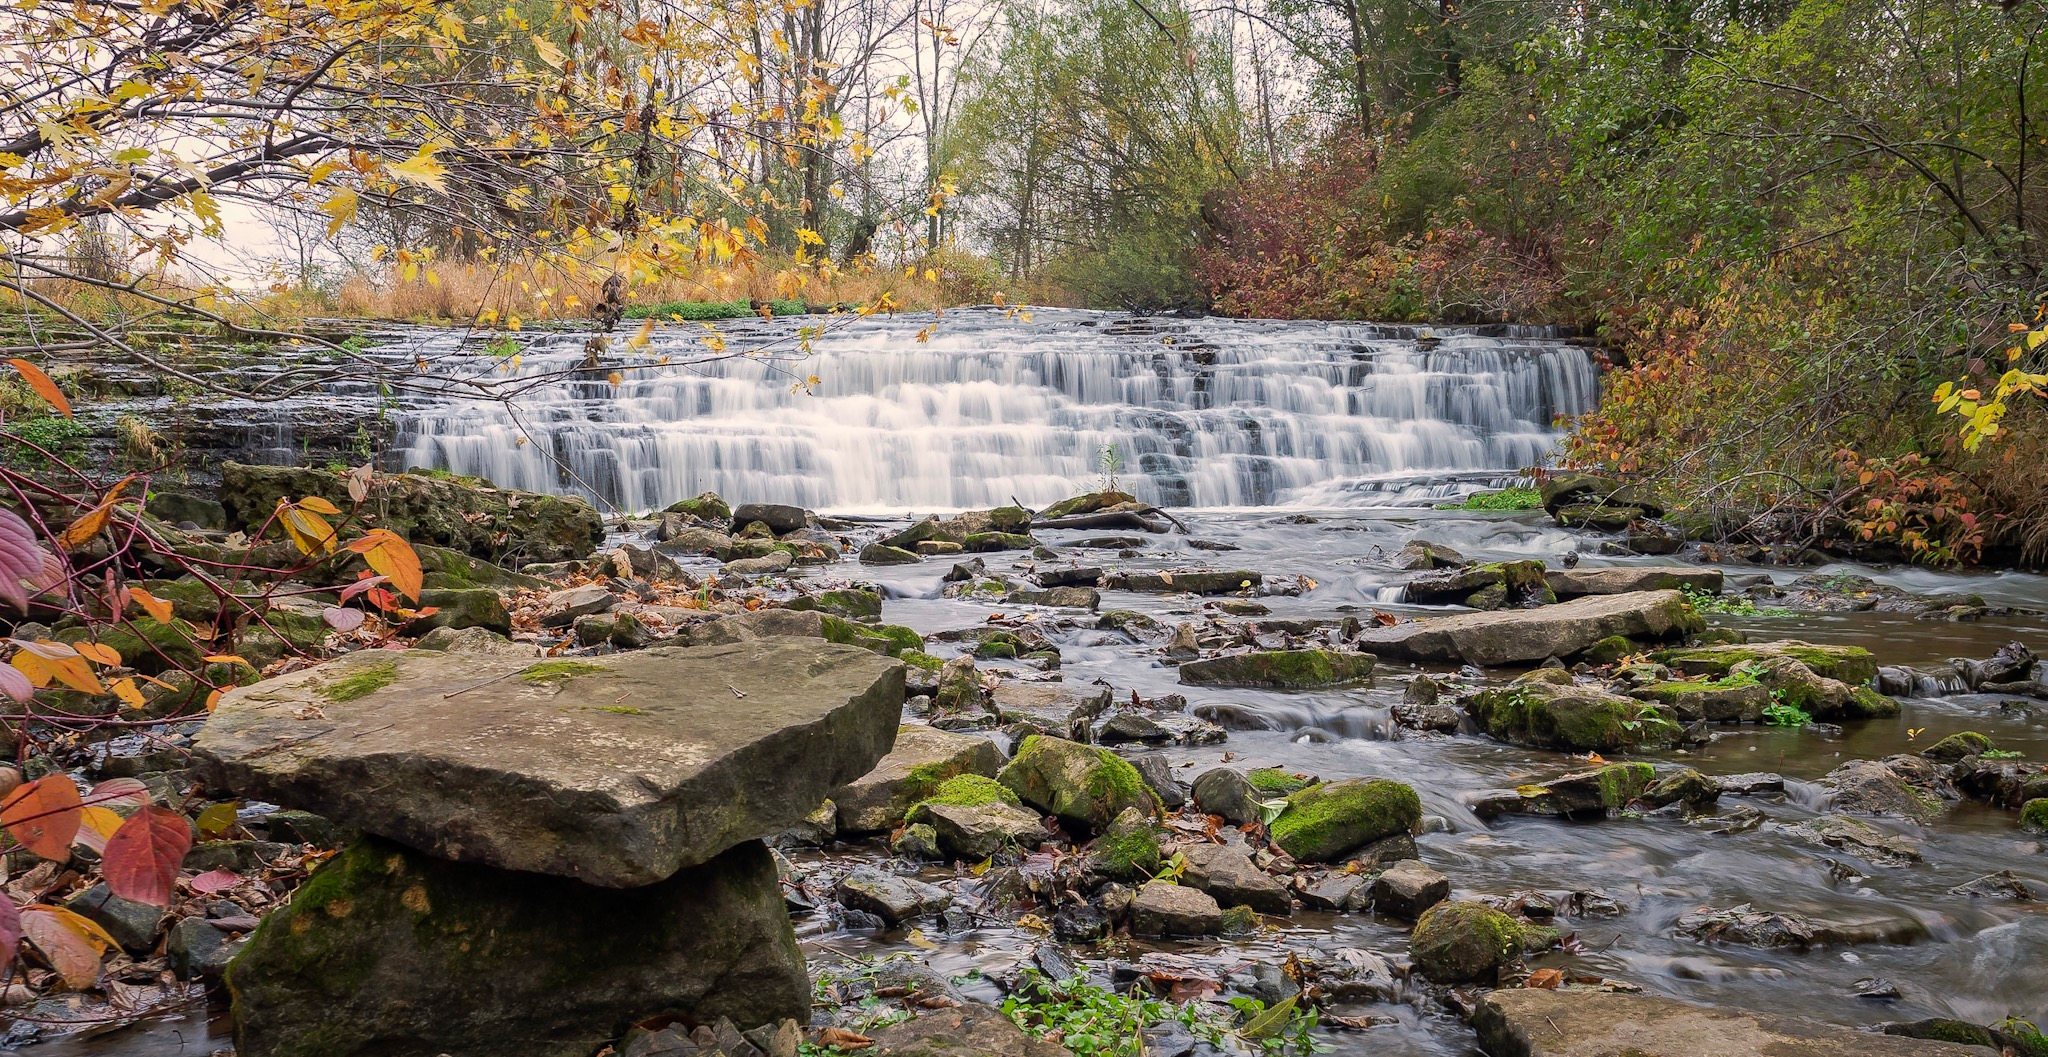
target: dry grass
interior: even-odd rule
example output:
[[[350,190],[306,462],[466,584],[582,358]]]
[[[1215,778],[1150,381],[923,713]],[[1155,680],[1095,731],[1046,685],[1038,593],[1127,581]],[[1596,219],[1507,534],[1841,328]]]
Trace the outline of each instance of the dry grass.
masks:
[[[524,320],[584,319],[601,296],[602,276],[572,274],[560,267],[523,262],[505,263],[447,262],[406,280],[393,271],[375,277],[351,279],[340,288],[334,310],[348,317],[435,322],[520,318]],[[990,293],[978,279],[942,264],[935,279],[870,266],[823,274],[762,261],[743,266],[708,267],[694,273],[630,287],[626,295],[629,305],[667,302],[800,299],[813,304],[867,305],[887,296],[900,310],[922,310],[986,299]]]

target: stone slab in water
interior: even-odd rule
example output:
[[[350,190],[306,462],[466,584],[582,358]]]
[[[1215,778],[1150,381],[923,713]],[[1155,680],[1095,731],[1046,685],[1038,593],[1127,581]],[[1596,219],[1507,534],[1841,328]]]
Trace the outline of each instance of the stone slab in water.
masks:
[[[1546,584],[1561,598],[1595,595],[1620,594],[1641,591],[1678,589],[1688,587],[1710,594],[1719,594],[1723,589],[1724,576],[1721,570],[1688,566],[1616,566],[1597,568],[1554,569],[1544,573]]]
[[[759,842],[746,842],[657,884],[622,891],[598,889],[568,879],[444,862],[388,842],[368,838],[318,868],[287,907],[271,913],[227,972],[242,1057],[586,1057],[635,1021],[668,1013],[708,1023],[725,1016],[744,1028],[808,1015],[810,990],[768,850]]]
[[[1699,1007],[1667,998],[1574,990],[1515,989],[1494,991],[1481,1000],[1472,1021],[1488,1057],[1843,1057],[1987,1057],[1989,1051],[1976,1047],[1875,1034],[1809,1020],[1733,1009]]]
[[[1567,658],[1614,634],[1644,642],[1672,639],[1703,629],[1703,623],[1675,589],[1614,595],[1595,595],[1531,609],[1475,613],[1423,619],[1391,627],[1367,629],[1356,640],[1358,647],[1386,659],[1455,662],[1494,665],[1540,662],[1550,657]]]
[[[301,808],[450,860],[564,876],[611,888],[653,884],[734,846],[794,826],[839,786],[868,772],[894,744],[903,697],[904,665],[859,648],[803,639],[767,639],[730,645],[656,648],[601,657],[533,662],[427,651],[366,651],[226,694],[194,745],[200,768],[214,787]]]

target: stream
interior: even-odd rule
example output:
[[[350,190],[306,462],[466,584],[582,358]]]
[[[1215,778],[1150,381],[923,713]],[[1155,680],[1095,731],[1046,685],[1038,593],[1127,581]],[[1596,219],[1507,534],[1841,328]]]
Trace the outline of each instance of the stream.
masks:
[[[1579,557],[1580,566],[1697,561],[1603,556],[1597,535],[1561,529],[1542,513],[1440,510],[1433,503],[1512,478],[1555,448],[1553,418],[1592,406],[1598,378],[1586,352],[1547,333],[1210,320],[1138,321],[1097,313],[1044,312],[1031,325],[982,311],[950,315],[929,343],[912,316],[829,334],[800,370],[820,376],[816,396],[790,390],[789,365],[748,359],[654,373],[617,387],[581,378],[537,392],[518,412],[422,404],[397,414],[402,461],[486,476],[505,486],[581,492],[619,508],[643,511],[711,488],[736,501],[794,502],[828,512],[889,512],[844,534],[861,541],[908,523],[907,515],[1020,500],[1037,506],[1096,485],[1104,445],[1121,447],[1126,488],[1174,508],[1188,533],[1145,537],[1132,552],[1069,549],[1101,531],[1039,530],[1039,541],[1068,556],[1121,569],[1241,568],[1315,581],[1303,595],[1260,597],[1278,619],[1431,613],[1398,601],[1400,574],[1383,560],[1419,537],[1482,560]],[[1715,775],[1771,771],[1786,778],[1783,794],[1722,797],[1719,814],[1753,807],[1766,823],[1737,833],[1666,813],[1583,822],[1517,816],[1484,823],[1465,805],[1469,794],[1554,777],[1573,768],[1572,757],[1471,736],[1417,735],[1389,719],[1414,668],[1383,665],[1368,688],[1297,693],[1183,687],[1154,651],[1039,609],[1067,684],[1106,683],[1119,698],[1184,694],[1194,710],[1224,705],[1235,718],[1225,744],[1167,749],[1183,782],[1228,759],[1233,767],[1277,766],[1327,779],[1377,775],[1412,783],[1424,801],[1423,861],[1450,877],[1458,898],[1537,892],[1612,909],[1557,919],[1578,941],[1531,964],[1583,970],[1676,998],[1861,1025],[1931,1017],[2048,1020],[2037,967],[2048,963],[2048,904],[1954,894],[1951,889],[2001,869],[2048,893],[2048,854],[2005,813],[1964,800],[1931,825],[1871,820],[1924,843],[1925,864],[1877,868],[1785,835],[1776,825],[1817,814],[1815,779],[1846,760],[1910,752],[1960,730],[1978,730],[2032,760],[2048,759],[2048,706],[2002,710],[1999,697],[1967,694],[1902,699],[1903,714],[1841,730],[1724,727],[1701,749],[1657,755]],[[2010,640],[2048,651],[2048,615],[2006,615],[1959,623],[1872,612],[1710,617],[1752,637],[1863,645],[1884,665],[1939,666],[1951,657],[1986,657]],[[970,997],[996,998],[992,978],[1029,963],[1044,934],[1004,923],[918,933],[834,931],[817,914],[795,919],[814,971],[857,956],[908,953],[959,979]],[[1368,916],[1298,912],[1249,937],[1187,942],[1129,941],[1066,953],[1093,971],[1153,950],[1267,966],[1302,948],[1404,954],[1407,927]],[[1922,939],[1796,951],[1704,944],[1676,934],[1681,914],[1745,903],[1831,921],[1890,922]],[[802,573],[809,583],[870,582],[885,593],[883,619],[930,635],[1031,608],[941,595],[950,558],[881,568],[849,558]],[[1340,1003],[1330,1012],[1385,1020],[1363,1033],[1324,1030],[1338,1053],[1461,1055],[1476,1053],[1473,1033],[1440,1005],[1403,996]],[[1949,572],[1836,564],[1815,570],[1722,566],[1732,576],[1851,572],[1919,594],[1974,592],[1995,608],[2048,609],[2048,578],[2015,572]],[[149,1057],[209,1053],[225,1045],[225,1027],[198,1012],[98,1038],[57,1040],[22,1051],[42,1057]],[[1196,618],[1200,599],[1104,590],[1100,608],[1142,611],[1169,625]],[[406,355],[483,356],[454,333],[407,331],[395,338]],[[523,370],[545,370],[573,354],[575,336],[531,338]],[[800,863],[887,857],[872,841],[792,854]],[[1026,679],[1045,677],[1025,664],[982,662]],[[1028,556],[983,554],[992,575]],[[694,328],[657,332],[685,348]]]

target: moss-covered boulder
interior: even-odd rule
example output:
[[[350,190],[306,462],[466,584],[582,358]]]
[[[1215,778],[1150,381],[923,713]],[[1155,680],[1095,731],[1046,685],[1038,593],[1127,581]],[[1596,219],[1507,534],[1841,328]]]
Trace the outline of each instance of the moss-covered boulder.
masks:
[[[553,590],[557,585],[542,578],[511,571],[462,551],[428,544],[415,544],[414,549],[420,559],[426,588],[448,589],[490,588],[498,590]]]
[[[1348,685],[1369,681],[1375,662],[1373,655],[1318,649],[1264,650],[1187,662],[1179,667],[1179,681],[1187,685],[1292,690]]]
[[[1653,766],[1646,762],[1608,763],[1594,769],[1572,773],[1548,781],[1523,785],[1510,792],[1483,796],[1471,805],[1476,814],[1483,818],[1506,814],[1519,814],[1559,817],[1597,817],[1621,810],[1646,792],[1656,778]]]
[[[1663,650],[1653,655],[1653,659],[1687,675],[1717,677],[1726,676],[1739,665],[1749,664],[1753,667],[1770,658],[1788,657],[1801,663],[1818,675],[1856,686],[1868,685],[1875,677],[1877,665],[1874,655],[1867,649],[1857,646],[1807,643],[1799,640],[1778,640],[1758,643],[1731,644]]]
[[[905,817],[910,826],[929,825],[942,855],[961,861],[981,861],[1007,848],[1035,848],[1048,836],[1037,813],[1023,808],[1014,792],[980,773],[954,776],[940,783],[932,795],[914,805]]]
[[[900,726],[893,747],[868,774],[834,791],[830,796],[836,807],[839,830],[852,833],[878,832],[901,824],[915,804],[934,795],[956,776],[978,776],[994,787],[992,779],[1002,765],[1002,754],[988,738],[945,731],[922,725],[907,724]]]
[[[1624,697],[1595,688],[1520,681],[1513,685],[1483,690],[1464,700],[1468,715],[1491,736],[1508,743],[1574,752],[1615,752],[1674,745],[1684,737],[1668,706]]]
[[[1678,590],[1581,597],[1567,602],[1533,608],[1432,617],[1362,631],[1355,640],[1359,648],[1387,659],[1474,664],[1493,666],[1541,663],[1547,659],[1572,657],[1616,634],[1644,644],[1680,641],[1705,629],[1705,623]]]
[[[1739,674],[1716,679],[1670,680],[1653,683],[1632,692],[1634,696],[1671,706],[1680,721],[1705,720],[1715,722],[1758,722],[1765,708],[1773,703],[1772,691],[1752,676]]]
[[[769,854],[760,842],[748,842],[653,885],[601,891],[568,879],[439,861],[393,843],[371,839],[356,843],[319,868],[284,908],[272,912],[226,972],[236,1024],[236,1051],[246,1057],[582,1057],[638,1020],[667,1014],[706,1023],[725,1017],[745,1027],[808,1016],[809,986]]]
[[[1027,803],[1086,833],[1102,832],[1125,809],[1134,809],[1147,817],[1159,813],[1158,801],[1135,767],[1109,750],[1044,735],[1030,735],[1021,742],[1012,761],[1000,771],[997,779]]]
[[[1150,818],[1134,808],[1125,808],[1089,847],[1085,862],[1087,872],[1091,877],[1124,881],[1142,881],[1158,873],[1163,859],[1158,833]]]
[[[1382,779],[1351,779],[1316,785],[1288,795],[1286,809],[1270,824],[1271,841],[1299,861],[1332,862],[1374,841],[1397,834],[1406,834],[1420,824],[1421,804],[1413,788],[1403,783]]]
[[[213,652],[201,627],[175,616],[167,623],[137,614],[124,624],[91,628],[77,627],[60,630],[54,637],[59,641],[72,645],[90,641],[116,651],[126,665],[145,675],[158,675],[171,670],[193,671],[203,665],[203,657]]]
[[[2031,833],[2040,834],[2048,834],[2048,798],[2037,798],[2025,802],[2021,807],[2019,813],[2019,822],[2022,828]]]
[[[665,508],[663,513],[680,515],[705,524],[723,527],[730,523],[733,513],[729,504],[716,493],[707,491],[693,498],[678,501]]]
[[[1078,495],[1053,504],[1038,513],[1038,519],[1049,520],[1078,515],[1093,513],[1136,502],[1135,496],[1113,489]]]
[[[1977,731],[1962,731],[1943,738],[1920,753],[1923,757],[1940,762],[1954,763],[1966,757],[1981,755],[1992,750],[1995,746],[1989,737]]]
[[[857,587],[828,590],[812,594],[800,595],[784,604],[786,608],[800,611],[813,610],[852,620],[871,622],[881,619],[882,601],[879,590]]]
[[[603,539],[603,520],[592,506],[577,499],[494,488],[476,479],[425,473],[379,474],[371,481],[369,497],[356,509],[343,474],[319,469],[251,465],[229,462],[222,465],[221,495],[230,528],[251,531],[271,517],[280,499],[318,496],[345,510],[355,509],[361,526],[388,528],[411,542],[441,546],[487,560],[556,561],[581,558],[593,552]]]
[[[405,629],[408,634],[417,635],[442,627],[453,629],[482,628],[509,636],[512,630],[510,614],[500,593],[495,589],[478,587],[463,589],[424,589],[419,600],[422,610],[431,607],[434,612],[418,617],[407,624]]]
[[[1518,961],[1523,944],[1522,927],[1515,919],[1484,904],[1460,900],[1440,903],[1421,914],[1411,938],[1411,956],[1417,969],[1435,983],[1493,983],[1502,969]]]
[[[873,565],[893,565],[914,564],[921,561],[920,555],[912,551],[879,543],[871,543],[859,549],[858,559],[862,564]]]

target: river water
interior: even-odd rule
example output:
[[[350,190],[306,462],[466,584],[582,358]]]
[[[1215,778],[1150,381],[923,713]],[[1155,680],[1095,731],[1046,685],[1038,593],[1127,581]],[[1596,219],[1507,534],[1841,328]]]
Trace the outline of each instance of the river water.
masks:
[[[914,339],[923,319],[881,320],[820,341],[820,355],[801,363],[741,361],[664,372],[616,388],[599,378],[549,386],[515,410],[431,405],[401,411],[406,461],[486,476],[503,485],[589,493],[625,509],[646,509],[710,488],[735,501],[788,501],[830,511],[914,513],[1019,500],[1039,505],[1095,485],[1102,446],[1122,446],[1127,488],[1179,506],[1189,533],[1145,537],[1133,554],[1075,550],[1074,557],[1127,569],[1243,568],[1316,582],[1304,595],[1263,597],[1277,617],[1338,618],[1377,609],[1404,614],[1386,556],[1422,537],[1482,559],[1580,556],[1584,566],[1619,561],[1538,514],[1433,510],[1430,501],[1507,478],[1550,455],[1553,415],[1584,409],[1596,398],[1596,374],[1584,351],[1548,337],[1443,331],[1435,343],[1406,328],[1207,320],[1134,322],[1103,314],[1043,312],[1029,325],[986,311],[951,315],[929,343]],[[1699,751],[1656,756],[1716,774],[1774,771],[1789,779],[1783,796],[1723,797],[1721,812],[1757,808],[1765,824],[1729,835],[1664,814],[1582,823],[1520,817],[1485,824],[1465,806],[1471,794],[1565,774],[1572,758],[1473,738],[1400,733],[1387,715],[1414,669],[1387,666],[1367,689],[1289,693],[1184,688],[1155,653],[1046,611],[1039,622],[1061,649],[1066,683],[1107,683],[1119,698],[1184,693],[1194,707],[1228,706],[1245,725],[1220,746],[1170,749],[1185,781],[1212,765],[1279,766],[1328,779],[1384,775],[1414,784],[1429,816],[1421,854],[1465,896],[1584,893],[1616,901],[1621,913],[1558,919],[1578,942],[1537,964],[1585,970],[1678,998],[1863,1025],[1938,1016],[2048,1020],[2048,919],[2042,904],[1954,895],[1949,889],[2001,869],[2048,893],[2048,854],[2005,813],[1965,803],[1931,826],[1874,820],[1923,841],[1926,864],[1886,868],[1798,841],[1780,826],[1818,813],[1815,779],[1847,759],[1911,751],[1956,730],[1976,729],[2033,760],[2048,759],[2048,708],[2014,712],[1976,694],[1906,700],[1902,717],[1856,724],[1841,732],[1732,727]],[[1883,664],[1938,665],[1951,657],[1982,657],[2014,638],[2048,652],[2048,617],[2012,616],[1958,624],[1871,613],[1714,618],[1760,639],[1786,637],[1867,645]],[[1000,974],[1028,959],[1041,934],[1005,925],[923,936],[830,932],[816,919],[798,919],[799,932],[816,966],[861,954],[910,953],[953,975]],[[1894,922],[1915,941],[1790,952],[1702,944],[1675,933],[1681,914],[1743,903],[1831,920]],[[1072,952],[1093,970],[1156,948],[1231,963],[1276,962],[1300,946],[1403,954],[1407,930],[1369,917],[1299,914],[1250,939]],[[809,572],[812,582],[867,581],[885,590],[884,619],[930,633],[968,628],[1020,607],[941,597],[945,560],[877,569],[847,562]],[[1387,1018],[1366,1034],[1332,1034],[1338,1052],[1444,1056],[1476,1053],[1472,1033],[1436,1004],[1400,1000],[1348,1003],[1334,1012]],[[2048,582],[2034,575],[1840,567],[1921,593],[1976,591],[1994,605],[2048,609]],[[39,1046],[35,1054],[186,1055],[219,1046],[198,1015],[136,1035]],[[1198,617],[1193,599],[1106,591],[1101,607],[1140,610],[1170,624]],[[405,351],[471,356],[456,335],[409,332]],[[571,356],[572,338],[535,338],[521,371]],[[1895,1001],[1856,998],[1873,977],[1897,986]],[[1055,550],[1101,532],[1041,531]],[[817,373],[816,395],[790,392],[788,375]],[[672,327],[656,339],[682,347],[696,332]],[[1790,580],[1795,571],[1728,568]],[[987,556],[997,573],[1023,556]]]

